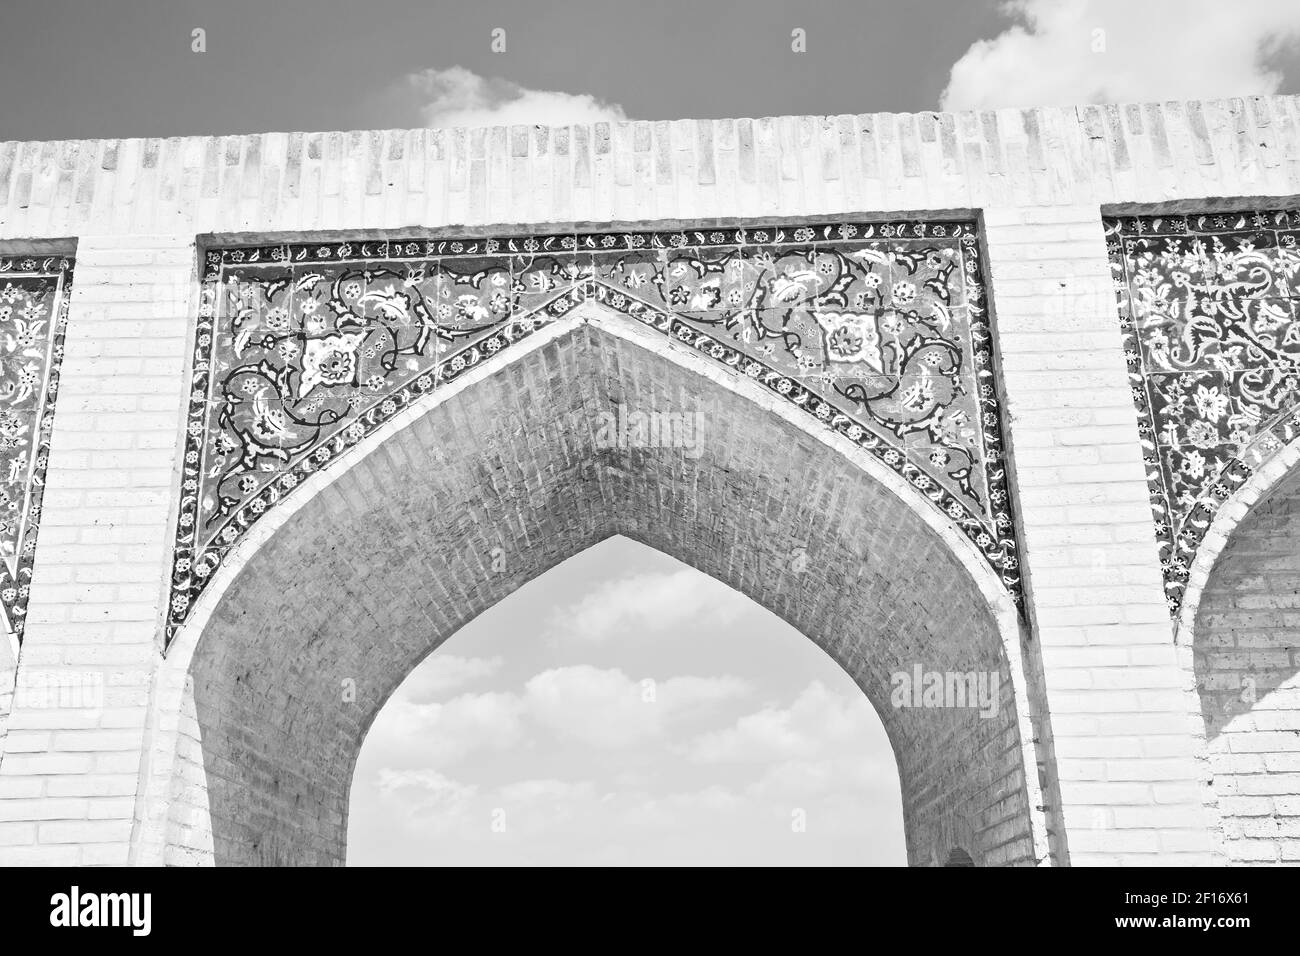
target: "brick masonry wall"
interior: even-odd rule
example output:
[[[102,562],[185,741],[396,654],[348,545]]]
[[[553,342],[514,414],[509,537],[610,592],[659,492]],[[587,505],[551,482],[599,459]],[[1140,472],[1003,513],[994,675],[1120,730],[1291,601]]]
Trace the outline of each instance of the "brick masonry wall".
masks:
[[[613,124],[555,129],[422,130],[0,144],[0,243],[17,249],[41,240],[75,240],[78,267],[22,668],[57,668],[104,678],[105,705],[93,711],[13,706],[0,763],[0,825],[0,862],[123,862],[142,844],[139,800],[157,767],[145,755],[180,723],[179,707],[161,714],[157,640],[173,502],[197,235],[484,228],[493,223],[599,222],[975,209],[986,221],[1034,626],[1061,785],[1058,859],[1081,863],[1210,861],[1217,818],[1204,790],[1205,758],[1186,729],[1194,692],[1172,657],[1145,503],[1136,429],[1111,314],[1099,293],[1106,267],[1098,220],[1103,207],[1241,205],[1244,198],[1300,195],[1295,97],[1218,101],[952,114],[886,114]]]
[[[173,468],[179,433],[177,410],[187,397],[184,364],[195,264],[191,241],[81,237],[79,269],[86,281],[74,285],[71,303],[80,331],[67,339],[56,420],[61,440],[51,456],[44,512],[38,547],[45,563],[33,582],[45,596],[30,609],[30,627],[37,632],[23,644],[17,683],[19,704],[10,715],[6,749],[0,765],[0,816],[40,817],[32,846],[7,847],[0,856],[14,862],[125,863],[139,782],[142,730],[158,655],[157,630],[171,535],[166,523],[176,486]],[[73,694],[50,692],[71,686]]]
[[[4,754],[9,714],[12,708],[17,662],[17,649],[14,642],[0,640],[0,755]],[[26,832],[19,828],[12,828],[13,834]],[[0,824],[0,833],[5,832]]]
[[[364,730],[410,667],[481,611],[566,557],[614,533],[625,534],[693,565],[783,616],[843,665],[873,701],[899,754],[911,859],[942,860],[958,844],[982,864],[1032,864],[1035,858],[1024,758],[1010,676],[996,614],[947,544],[898,498],[851,460],[771,412],[777,401],[740,397],[706,378],[703,358],[642,331],[658,352],[580,323],[471,386],[455,390],[384,442],[350,452],[332,483],[304,504],[243,568],[214,612],[191,666],[217,863],[341,863],[352,767]],[[894,709],[889,700],[891,674],[910,670],[916,661],[933,671],[999,671],[1000,708],[988,719],[971,710]],[[613,408],[687,416],[704,432],[698,457],[679,447],[603,448],[597,437],[601,413]],[[805,548],[803,565],[790,566],[795,544]],[[356,701],[344,700],[342,681],[354,682]],[[188,844],[189,834],[173,834],[169,845]],[[410,474],[429,476],[412,488]]]
[[[988,212],[985,218],[1006,391],[1010,398],[1017,497],[1026,516],[1024,531],[1036,623],[1057,750],[1057,765],[1071,852],[1109,863],[1144,853],[1151,860],[1210,853],[1214,846],[1206,829],[1205,794],[1193,717],[1186,714],[1188,683],[1175,653],[1158,564],[1152,560],[1153,535],[1144,468],[1133,436],[1133,407],[1124,366],[1114,360],[1121,350],[1105,250],[1094,208],[1065,206],[1048,210]]]
[[[1194,643],[1195,669],[1217,795],[1223,818],[1226,849],[1233,863],[1300,863],[1300,672],[1300,475],[1293,474],[1261,501],[1233,532],[1207,583],[1198,608]]]

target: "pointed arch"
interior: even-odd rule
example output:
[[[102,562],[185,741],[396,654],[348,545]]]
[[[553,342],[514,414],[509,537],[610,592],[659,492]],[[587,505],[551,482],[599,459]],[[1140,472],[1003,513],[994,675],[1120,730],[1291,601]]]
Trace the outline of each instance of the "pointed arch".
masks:
[[[253,529],[218,570],[168,651],[155,686],[155,713],[190,713],[180,729],[156,722],[135,852],[141,861],[210,856],[221,862],[341,861],[350,770],[370,720],[408,671],[467,620],[559,561],[612,534],[624,534],[673,556],[749,595],[813,639],[852,675],[886,721],[904,782],[910,857],[925,862],[957,842],[973,848],[980,863],[1040,863],[1049,857],[1019,621],[1014,603],[974,546],[945,522],[913,485],[835,431],[809,428],[799,412],[762,385],[591,301],[512,350],[484,363],[369,434]],[[1000,688],[997,713],[892,706],[890,676],[919,666],[930,671],[996,673]],[[702,416],[707,428],[697,458],[681,447],[604,448],[594,432],[598,412],[639,403],[669,414]],[[239,822],[249,806],[271,808],[256,834]],[[338,683],[356,680],[357,707],[343,708]],[[507,555],[508,574],[491,572],[493,548]],[[812,571],[795,571],[787,559],[797,546]],[[319,732],[329,739],[317,752],[301,736]]]
[[[1236,863],[1284,862],[1300,852],[1300,808],[1294,796],[1300,789],[1300,735],[1300,586],[1300,441],[1298,437],[1263,461],[1214,515],[1190,572],[1176,637],[1181,647],[1187,680],[1195,684],[1201,709],[1194,723],[1205,736],[1212,800],[1217,804],[1223,847],[1229,860]]]

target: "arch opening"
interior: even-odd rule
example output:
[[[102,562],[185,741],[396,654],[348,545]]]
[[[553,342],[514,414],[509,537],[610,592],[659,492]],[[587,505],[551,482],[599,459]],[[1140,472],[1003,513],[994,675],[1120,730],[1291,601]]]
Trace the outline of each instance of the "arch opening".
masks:
[[[682,561],[750,597],[813,640],[849,674],[875,707],[893,744],[903,788],[908,855],[913,864],[942,860],[950,846],[967,846],[978,865],[1033,864],[1046,855],[1023,687],[1014,606],[996,604],[997,587],[905,495],[765,401],[724,381],[730,370],[691,366],[670,341],[644,342],[595,318],[574,320],[376,441],[282,519],[212,595],[211,610],[167,663],[188,673],[190,721],[178,739],[165,847],[169,860],[195,856],[221,863],[341,863],[344,858],[348,792],[359,746],[374,715],[411,668],[466,623],[525,583],[593,544],[618,533]],[[987,714],[944,697],[944,676],[953,688],[970,676],[996,688],[996,704]],[[636,415],[700,430],[695,438],[634,440]],[[899,674],[922,681],[939,674],[938,697],[900,689]]]
[[[452,636],[409,674],[377,715],[360,749],[349,797],[347,865],[905,865],[898,764],[880,719],[853,681],[822,651],[763,607],[676,560],[616,534],[525,585]]]
[[[1300,468],[1292,467],[1235,526],[1207,576],[1196,607],[1192,640],[1193,663],[1227,856],[1235,864],[1300,861]]]

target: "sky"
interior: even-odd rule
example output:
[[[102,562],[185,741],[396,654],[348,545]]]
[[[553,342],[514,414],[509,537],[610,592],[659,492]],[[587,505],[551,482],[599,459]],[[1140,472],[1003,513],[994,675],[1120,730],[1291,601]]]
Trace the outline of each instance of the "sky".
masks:
[[[596,545],[528,584],[457,632],[409,676],[372,725],[354,774],[348,843],[349,865],[904,865],[898,770],[881,722],[855,683],[813,642],[740,593],[644,545],[617,536]]]
[[[1300,0],[655,0],[460,0],[4,0],[0,20],[0,140],[196,135],[277,131],[914,111],[1242,96],[1300,91]],[[568,561],[472,622],[412,672],[378,717],[364,745],[355,774],[348,850],[351,863],[730,863],[903,864],[897,770],[879,721],[856,687],[810,642],[746,598],[657,553],[617,538]]]
[[[454,3],[420,0],[5,0],[0,15],[0,140],[152,136],[526,122],[561,123],[613,118],[662,119],[920,110],[1241,95],[1296,91],[1300,68],[1300,4],[1291,0],[910,0],[655,0],[478,0]],[[205,52],[192,51],[194,29],[205,30]],[[504,30],[504,51],[493,52],[494,30]],[[804,30],[803,52],[794,52],[794,30]]]

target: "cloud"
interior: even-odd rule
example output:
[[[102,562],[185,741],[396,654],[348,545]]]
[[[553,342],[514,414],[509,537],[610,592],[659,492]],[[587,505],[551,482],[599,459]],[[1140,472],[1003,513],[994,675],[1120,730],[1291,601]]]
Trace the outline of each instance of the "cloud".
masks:
[[[738,719],[732,727],[695,737],[684,749],[685,756],[699,764],[744,764],[759,771],[759,776],[742,790],[747,804],[782,808],[818,805],[823,824],[832,816],[854,833],[862,823],[853,805],[854,800],[880,808],[884,813],[902,815],[897,766],[883,726],[866,698],[858,692],[838,693],[813,680],[788,708],[768,707]]]
[[[471,798],[478,792],[476,787],[458,782],[432,769],[397,770],[390,768],[380,768],[378,775],[377,789],[386,796],[403,791],[430,795],[432,804],[459,804]]]
[[[595,798],[596,792],[594,785],[589,781],[565,781],[548,778],[518,781],[501,786],[498,791],[502,802],[511,805],[528,805],[532,804],[583,801]]]
[[[396,770],[382,767],[377,774],[377,789],[380,802],[385,808],[385,825],[395,824],[436,838],[466,831],[480,793],[477,787],[457,781],[431,769]]]
[[[591,95],[529,89],[504,79],[483,77],[459,65],[444,69],[428,69],[409,74],[399,83],[395,94],[398,98],[415,104],[424,125],[431,127],[477,127],[520,124],[561,126],[626,120],[627,116],[621,106],[603,101]]]
[[[419,704],[397,697],[392,698],[376,718],[366,739],[382,756],[383,765],[442,767],[482,750],[505,750],[519,743],[523,733],[522,706],[518,697],[511,693],[464,694],[444,703]]]
[[[1002,5],[1003,12],[1015,22],[996,38],[976,41],[952,67],[949,82],[941,97],[941,109],[952,110],[1105,102],[1161,101],[1171,99],[1215,98],[1277,93],[1283,76],[1269,64],[1300,37],[1300,3],[1241,0],[1142,0],[1010,0]]]
[[[869,702],[861,695],[840,694],[830,690],[819,681],[812,681],[788,708],[768,707],[742,717],[730,728],[701,735],[686,745],[685,752],[693,760],[700,763],[744,762],[757,763],[792,758],[803,760],[825,756],[837,756],[846,745],[865,752],[866,742],[883,737],[883,729]]]
[[[418,837],[455,836],[474,840],[487,839],[498,833],[539,836],[578,829],[610,799],[587,780],[569,781],[550,778],[524,779],[484,789],[460,782],[432,770],[398,771],[381,769],[378,780],[379,795],[389,815],[389,822],[399,824]]]
[[[437,699],[466,685],[496,674],[503,664],[502,658],[463,657],[437,651],[413,670],[394,695],[412,703],[426,703]]]
[[[747,796],[775,801],[805,800],[817,797],[830,798],[879,790],[898,794],[897,770],[885,766],[861,753],[843,753],[834,757],[816,760],[790,759],[773,765],[745,790]]]
[[[608,583],[576,604],[554,612],[548,627],[549,638],[591,642],[603,642],[629,635],[643,636],[675,630],[688,623],[724,626],[734,620],[745,602],[738,601],[736,593],[720,582],[691,568],[684,568],[676,572],[639,574]]]
[[[585,664],[546,670],[527,681],[524,700],[529,716],[553,732],[601,748],[619,748],[660,736],[670,723],[747,693],[749,685],[736,677],[676,677],[661,681],[635,681],[617,669],[599,669]]]
[[[674,723],[699,716],[716,705],[741,697],[750,690],[747,682],[735,677],[679,676],[660,681],[630,679],[622,670],[579,665],[546,670],[529,679],[521,693],[506,691],[462,694],[444,702],[418,703],[404,695],[395,695],[379,713],[368,735],[367,746],[377,764],[392,770],[423,768],[435,770],[455,764],[472,755],[504,751],[525,743],[536,728],[599,748],[617,748],[659,737]],[[447,670],[452,677],[496,669],[489,664],[472,665],[473,659],[460,659]]]
[[[898,863],[904,859],[898,777],[879,722],[861,694],[836,692],[814,680],[787,706],[758,708],[716,733],[697,736],[690,751],[671,745],[688,719],[710,715],[752,689],[737,678],[684,676],[658,681],[648,701],[644,684],[615,669],[568,665],[537,673],[518,694],[464,695],[446,703],[409,707],[425,721],[402,732],[446,736],[466,733],[470,715],[481,714],[493,725],[545,731],[606,751],[593,772],[566,780],[562,764],[511,761],[477,785],[461,782],[428,765],[380,770],[375,784],[353,792],[358,814],[351,825],[361,834],[349,862],[442,861],[460,865],[593,864],[731,864]],[[671,762],[620,769],[616,756],[656,753]],[[509,734],[470,735],[480,742],[507,739]],[[880,739],[884,753],[872,758],[872,736]],[[476,772],[466,761],[457,774]]]
[[[866,788],[851,774],[827,768],[812,787],[751,786],[742,791],[719,784],[655,794],[641,790],[605,790],[591,781],[530,778],[479,789],[434,773],[381,774],[383,837],[399,849],[401,863],[440,860],[458,865],[541,863],[591,865],[716,865],[721,859],[733,864],[810,863],[901,863],[904,858],[902,832],[894,823],[902,814],[898,793],[877,784]],[[807,828],[793,837],[791,823],[796,813]],[[364,855],[378,854],[363,845]]]

